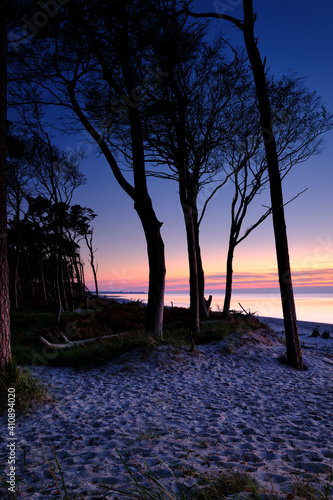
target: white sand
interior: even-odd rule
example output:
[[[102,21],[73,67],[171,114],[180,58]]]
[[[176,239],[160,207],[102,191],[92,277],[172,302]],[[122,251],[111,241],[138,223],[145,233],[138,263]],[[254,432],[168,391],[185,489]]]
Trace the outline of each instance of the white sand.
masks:
[[[315,325],[301,322],[299,328],[302,341],[307,347],[303,352],[308,371],[299,372],[278,362],[279,356],[285,353],[285,348],[272,336],[271,345],[245,343],[243,347],[233,347],[231,354],[224,341],[198,347],[196,353],[170,347],[161,347],[144,358],[140,352],[133,352],[101,367],[83,371],[67,368],[37,367],[32,372],[51,387],[58,401],[35,410],[33,415],[18,419],[16,430],[18,478],[24,479],[25,485],[16,490],[19,498],[58,498],[54,484],[43,454],[41,442],[50,458],[52,444],[60,462],[70,497],[96,499],[103,485],[129,488],[130,482],[115,448],[117,448],[134,473],[143,471],[143,460],[169,484],[195,481],[194,477],[187,474],[193,469],[210,473],[231,469],[248,471],[267,487],[286,497],[292,490],[292,484],[310,474],[324,480],[330,471],[333,454],[333,339],[325,340],[308,338]],[[266,319],[280,333],[283,329],[282,320]],[[0,459],[2,476],[8,452],[2,448]],[[110,492],[106,499],[126,498],[126,495]],[[329,330],[333,338],[333,325],[320,326],[320,331]],[[23,466],[23,448],[27,467]],[[49,497],[41,489],[48,490]]]

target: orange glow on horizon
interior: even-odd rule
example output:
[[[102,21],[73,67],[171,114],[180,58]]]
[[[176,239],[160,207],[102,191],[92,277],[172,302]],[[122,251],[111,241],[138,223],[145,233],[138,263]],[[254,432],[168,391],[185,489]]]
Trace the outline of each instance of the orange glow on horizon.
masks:
[[[233,274],[233,288],[238,290],[245,289],[251,289],[278,288],[278,275],[276,270],[272,269],[267,270],[244,272],[236,270]],[[133,291],[147,291],[148,287],[148,275],[141,279],[137,276],[129,275],[124,268],[117,273],[113,273],[111,279],[102,279],[102,277],[98,277],[99,286],[100,290]],[[293,286],[298,288],[309,287],[332,287],[333,291],[333,268],[328,269],[296,269],[292,271],[292,276]],[[189,278],[181,276],[166,277],[166,291],[171,292],[187,292],[189,289]],[[225,273],[207,273],[205,276],[205,286],[207,290],[212,289],[221,288],[221,292],[225,287]],[[87,284],[89,288],[94,289],[93,282],[89,276],[87,280]]]

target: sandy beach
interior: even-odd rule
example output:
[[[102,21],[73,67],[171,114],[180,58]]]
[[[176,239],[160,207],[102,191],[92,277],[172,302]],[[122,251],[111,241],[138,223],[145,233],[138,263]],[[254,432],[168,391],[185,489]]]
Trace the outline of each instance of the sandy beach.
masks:
[[[333,455],[333,325],[298,322],[306,370],[299,372],[281,363],[278,358],[286,352],[278,337],[283,333],[283,320],[262,318],[278,335],[260,331],[252,340],[246,335],[232,335],[229,340],[198,346],[195,352],[168,346],[161,347],[147,355],[134,351],[102,366],[88,370],[79,370],[71,368],[35,367],[32,372],[50,387],[58,401],[36,408],[31,415],[18,418],[16,426],[17,474],[19,481],[16,491],[18,498],[59,498],[44,452],[52,460],[52,445],[60,463],[69,498],[99,498],[101,492],[109,499],[126,498],[125,494],[109,491],[104,488],[128,489],[132,484],[117,451],[136,475],[145,469],[144,462],[166,483],[174,487],[176,483],[192,484],[198,480],[195,471],[211,474],[231,468],[236,471],[245,471],[254,476],[271,492],[275,491],[282,499],[293,493],[296,481],[307,482],[310,474],[312,479],[325,480],[331,470]],[[329,330],[331,339],[309,337],[316,326],[321,333]],[[5,475],[8,450],[1,448],[1,475]],[[2,418],[3,429],[7,420]]]

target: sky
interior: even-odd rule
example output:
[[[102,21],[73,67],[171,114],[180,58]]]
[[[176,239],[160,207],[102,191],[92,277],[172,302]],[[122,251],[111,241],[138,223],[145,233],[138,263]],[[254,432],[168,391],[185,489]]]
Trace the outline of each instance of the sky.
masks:
[[[75,149],[85,145],[88,154],[81,166],[88,182],[77,190],[73,201],[93,209],[98,215],[94,222],[94,244],[97,249],[95,256],[98,263],[98,280],[100,290],[121,291],[148,291],[148,267],[144,234],[132,201],[117,184],[107,163],[102,157],[97,157],[83,136],[74,140],[65,138],[62,147]],[[292,70],[305,79],[308,89],[317,91],[329,111],[333,112],[333,33],[331,25],[333,6],[332,0],[321,0],[315,3],[309,0],[295,1],[286,0],[272,1],[254,0],[254,8],[257,13],[255,31],[262,57],[266,57],[271,73],[278,77]],[[293,281],[295,291],[318,293],[333,293],[333,194],[333,131],[325,135],[325,152],[292,169],[284,181],[284,200],[287,201],[306,188],[306,192],[285,207]],[[156,215],[163,224],[161,229],[165,247],[167,275],[166,274],[166,292],[181,292],[188,289],[188,265],[184,223],[175,182],[149,178],[148,185]],[[234,263],[234,290],[260,292],[277,289],[278,283],[272,220],[269,218],[236,248]],[[200,231],[201,245],[207,292],[223,292],[229,227],[232,186],[227,184],[209,204]],[[197,0],[192,4],[197,12],[224,10],[229,15],[242,18],[241,0]],[[242,34],[225,21],[213,20],[210,26],[211,36],[223,31],[232,43],[243,47]],[[263,210],[262,205],[269,205],[268,192],[264,192],[255,202],[245,223],[247,228]],[[82,246],[82,255],[85,262],[86,284],[93,291],[93,281],[86,250]],[[209,187],[199,196],[199,209],[211,191]]]

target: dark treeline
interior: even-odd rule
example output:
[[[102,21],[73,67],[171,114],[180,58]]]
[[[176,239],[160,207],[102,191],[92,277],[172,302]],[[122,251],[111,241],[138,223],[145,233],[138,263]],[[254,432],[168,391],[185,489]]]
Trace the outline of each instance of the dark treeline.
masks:
[[[196,14],[191,9],[191,0],[154,0],[147,2],[116,0],[109,2],[72,0],[52,13],[43,27],[30,26],[30,31],[21,32],[20,23],[21,18],[38,19],[29,1],[12,2],[9,8],[10,44],[8,53],[9,67],[9,104],[18,118],[12,126],[8,150],[9,203],[11,208],[9,232],[11,289],[16,307],[21,295],[38,293],[45,301],[51,296],[57,305],[57,315],[85,290],[78,245],[81,238],[87,242],[94,275],[94,256],[91,222],[95,215],[89,209],[71,205],[72,192],[85,180],[79,170],[80,155],[67,156],[53,145],[47,131],[58,130],[68,134],[88,133],[99,154],[103,155],[118,183],[128,196],[138,215],[145,235],[149,268],[149,282],[146,330],[157,338],[162,338],[165,277],[165,260],[161,226],[148,190],[147,177],[151,175],[176,182],[183,214],[187,240],[190,290],[190,336],[192,348],[200,328],[200,319],[209,317],[209,304],[205,299],[204,269],[200,245],[200,225],[210,198],[227,182],[234,183],[234,193],[229,214],[220,214],[219,224],[231,225],[226,267],[227,276],[224,316],[229,317],[235,248],[269,215],[273,215],[281,293],[286,324],[286,335],[294,339],[287,351],[289,362],[299,369],[302,365],[292,290],[283,206],[282,181],[293,166],[320,152],[322,134],[333,126],[333,121],[314,92],[308,90],[301,79],[292,74],[279,79],[270,74],[261,58],[254,35],[255,17],[251,1],[243,0],[244,20],[212,13]],[[217,17],[234,24],[244,35],[244,49],[234,48],[222,35],[211,41],[207,19]],[[244,231],[243,227],[250,203],[266,186],[270,187],[272,205]],[[200,213],[198,201],[202,189],[210,183],[211,189]],[[25,143],[22,136],[30,136],[31,146]],[[21,146],[10,149],[12,140]]]
[[[63,152],[57,147],[52,145],[48,135],[43,136],[33,135],[23,137],[9,134],[7,138],[7,173],[8,227],[9,281],[12,307],[19,308],[20,301],[35,300],[56,304],[58,322],[63,310],[72,309],[77,302],[85,300],[86,294],[83,265],[80,255],[80,241],[92,236],[91,222],[97,215],[91,210],[76,204],[71,206],[73,192],[81,185],[85,183],[85,179],[79,169],[80,157]]]

